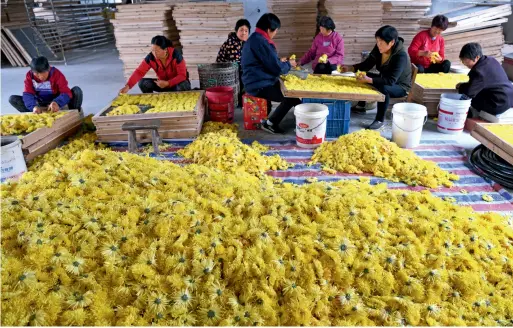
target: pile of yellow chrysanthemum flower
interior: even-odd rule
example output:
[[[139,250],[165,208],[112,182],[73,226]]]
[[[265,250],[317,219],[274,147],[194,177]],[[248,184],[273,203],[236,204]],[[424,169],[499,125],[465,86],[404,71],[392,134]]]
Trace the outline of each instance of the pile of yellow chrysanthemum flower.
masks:
[[[292,166],[278,155],[268,156],[262,155],[268,148],[255,141],[252,145],[244,144],[237,136],[237,128],[226,128],[226,125],[208,125],[202,132],[198,138],[184,148],[178,151],[178,154],[190,160],[194,163],[231,172],[246,172],[254,174],[261,175],[270,170],[275,170],[286,169]]]
[[[0,116],[1,135],[15,135],[33,132],[38,129],[44,127],[52,127],[53,123],[59,118],[67,114],[68,113],[64,111],[60,111],[62,112],[35,114],[31,113],[10,115],[4,115]]]
[[[427,74],[418,74],[416,77],[415,83],[427,89],[455,89],[457,84],[460,83],[468,82],[469,79],[467,75],[463,74],[447,73],[437,73],[439,74],[432,73]]]
[[[470,208],[456,206],[423,192],[389,191],[384,184],[373,186],[359,182],[315,183],[306,185],[276,184],[269,178],[259,178],[241,171],[235,174],[195,164],[183,167],[167,162],[126,153],[88,149],[72,154],[61,148],[64,154],[32,169],[17,182],[1,185],[2,228],[1,257],[2,325],[124,325],[245,325],[343,326],[354,325],[511,325],[513,314],[513,220],[492,213],[476,214]]]
[[[328,168],[349,173],[360,173],[365,172],[394,181],[400,181],[414,186],[419,185],[434,188],[441,186],[451,186],[453,180],[458,180],[458,176],[450,173],[440,168],[433,162],[423,160],[410,150],[402,149],[395,144],[380,136],[379,132],[366,130],[357,132],[339,137],[336,141],[326,142],[316,149],[312,159],[312,163],[320,163]]]
[[[334,92],[339,93],[370,94],[380,94],[377,91],[367,84],[359,82],[354,77],[347,77],[323,75],[318,76],[310,75],[304,80],[294,75],[289,74],[282,76],[287,90],[300,91]]]
[[[112,116],[129,115],[138,114],[141,112],[140,108],[136,105],[132,105],[125,104],[118,106],[113,109],[106,114],[106,116]]]

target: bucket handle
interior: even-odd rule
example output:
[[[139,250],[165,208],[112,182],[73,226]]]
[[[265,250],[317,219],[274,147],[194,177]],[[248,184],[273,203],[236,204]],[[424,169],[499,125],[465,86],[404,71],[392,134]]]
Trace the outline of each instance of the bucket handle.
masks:
[[[302,132],[311,132],[319,127],[326,122],[326,118],[324,118],[324,119],[320,124],[315,127],[310,129],[311,128],[302,128],[297,125],[296,126],[296,130],[298,130]]]
[[[419,128],[412,130],[406,130],[397,125],[393,120],[393,112],[392,115],[392,121],[393,125],[394,125],[401,130],[405,132],[414,132],[418,130],[419,129],[420,129],[426,124],[427,120],[427,115],[425,116],[423,124]]]

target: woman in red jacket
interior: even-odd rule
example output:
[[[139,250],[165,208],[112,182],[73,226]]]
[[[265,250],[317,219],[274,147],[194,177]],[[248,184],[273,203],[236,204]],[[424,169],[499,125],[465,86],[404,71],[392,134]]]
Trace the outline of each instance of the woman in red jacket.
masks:
[[[414,38],[408,49],[408,52],[412,62],[418,67],[420,73],[446,73],[450,72],[451,62],[445,59],[445,41],[441,34],[448,28],[449,22],[447,17],[442,15],[438,15],[433,18],[430,29],[419,32]]]
[[[173,48],[170,40],[163,36],[159,35],[152,38],[151,42],[152,46],[151,51],[141,63],[131,76],[124,87],[120,91],[122,94],[127,92],[137,83],[143,93],[163,92],[184,91],[191,90],[191,85],[188,79],[188,74],[185,61],[180,50]],[[157,75],[158,79],[143,78],[151,67]]]

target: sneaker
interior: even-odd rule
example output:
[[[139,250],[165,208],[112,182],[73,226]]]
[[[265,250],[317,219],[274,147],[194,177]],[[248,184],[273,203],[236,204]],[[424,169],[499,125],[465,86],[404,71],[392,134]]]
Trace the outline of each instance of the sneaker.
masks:
[[[272,134],[282,134],[286,131],[283,131],[280,127],[276,125],[270,126],[267,122],[263,122],[261,126],[261,129],[268,132]]]
[[[373,124],[371,124],[367,127],[366,128],[366,129],[373,130],[377,130],[383,126],[384,124],[385,123],[377,120],[376,120],[371,123]]]

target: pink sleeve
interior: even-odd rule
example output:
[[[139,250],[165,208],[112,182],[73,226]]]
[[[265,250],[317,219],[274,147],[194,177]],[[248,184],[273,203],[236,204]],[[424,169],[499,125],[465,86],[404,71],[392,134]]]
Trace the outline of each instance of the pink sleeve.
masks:
[[[336,37],[334,38],[334,42],[335,54],[329,58],[330,63],[333,64],[337,65],[339,64],[343,64],[344,60],[344,41],[341,35],[337,33]]]
[[[313,41],[312,45],[308,52],[301,58],[300,63],[301,66],[309,63],[313,60],[315,59],[317,48],[317,40],[318,36],[316,36]]]
[[[408,49],[408,53],[413,63],[417,64],[421,62],[419,56],[418,57],[418,52],[422,44],[422,40],[421,33],[418,33],[413,39]]]

